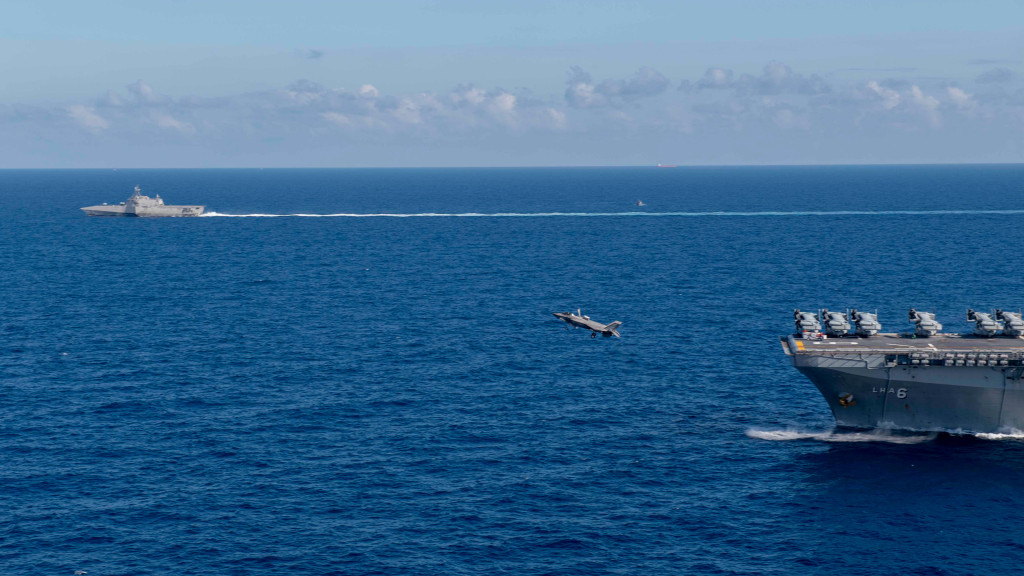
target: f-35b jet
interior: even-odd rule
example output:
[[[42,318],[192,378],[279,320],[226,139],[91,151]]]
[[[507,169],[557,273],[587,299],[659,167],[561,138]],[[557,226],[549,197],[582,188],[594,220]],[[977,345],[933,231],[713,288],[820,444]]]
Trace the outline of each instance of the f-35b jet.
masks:
[[[616,321],[606,325],[592,320],[587,316],[583,315],[578,308],[576,315],[570,312],[560,312],[552,313],[555,317],[565,322],[571,326],[588,329],[592,331],[591,338],[594,338],[599,333],[606,337],[614,336],[621,337],[617,329],[623,322]]]

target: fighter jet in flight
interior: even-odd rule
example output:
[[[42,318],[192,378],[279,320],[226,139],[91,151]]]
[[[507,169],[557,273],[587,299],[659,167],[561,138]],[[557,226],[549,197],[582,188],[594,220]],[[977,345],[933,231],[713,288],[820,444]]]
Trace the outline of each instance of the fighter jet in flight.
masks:
[[[592,331],[591,338],[594,338],[599,333],[606,337],[614,336],[621,337],[617,329],[623,323],[618,320],[607,325],[591,320],[589,316],[582,315],[581,311],[578,309],[576,314],[569,312],[557,312],[552,314],[557,318],[565,322],[571,326],[584,328]]]

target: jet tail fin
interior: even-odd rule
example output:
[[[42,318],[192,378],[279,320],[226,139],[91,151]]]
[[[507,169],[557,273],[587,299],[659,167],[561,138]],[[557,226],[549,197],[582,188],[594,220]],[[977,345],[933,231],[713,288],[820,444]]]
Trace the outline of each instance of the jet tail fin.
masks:
[[[617,330],[618,327],[622,325],[622,321],[616,321],[607,325],[606,328],[608,330],[616,337],[621,337]]]

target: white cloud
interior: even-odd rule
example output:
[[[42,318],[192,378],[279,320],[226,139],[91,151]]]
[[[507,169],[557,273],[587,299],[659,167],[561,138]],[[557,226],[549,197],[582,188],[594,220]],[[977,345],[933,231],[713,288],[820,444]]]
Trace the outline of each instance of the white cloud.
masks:
[[[118,94],[112,90],[110,90],[102,97],[99,103],[102,106],[118,107],[125,105],[124,99]]]
[[[777,108],[772,113],[772,121],[779,127],[785,129],[803,129],[805,130],[809,128],[809,121],[807,117],[789,108]]]
[[[403,98],[393,113],[394,117],[400,121],[407,124],[422,124],[423,120],[420,113],[420,106],[415,102],[408,98]]]
[[[567,124],[567,118],[565,113],[554,108],[546,108],[545,111],[551,121],[552,127],[559,130],[566,128]]]
[[[897,91],[884,87],[880,86],[877,81],[871,81],[867,83],[867,88],[881,98],[882,107],[886,110],[891,110],[899,105],[901,101],[901,96]]]
[[[649,67],[642,67],[629,79],[609,79],[593,85],[590,75],[578,66],[573,66],[569,71],[568,86],[564,95],[568,105],[579,108],[597,108],[621,103],[625,101],[633,102],[642,98],[655,96],[665,92],[671,82],[663,74]]]
[[[173,145],[171,135],[193,135],[191,141],[208,144],[205,149],[276,150],[286,157],[307,145],[314,158],[319,150],[420,147],[427,156],[446,146],[476,153],[512,145],[536,151],[555,135],[566,150],[583,149],[605,154],[598,141],[633,154],[657,146],[655,157],[664,160],[664,150],[692,146],[689,158],[719,161],[727,157],[743,162],[752,153],[745,143],[766,142],[759,160],[786,156],[786,150],[811,150],[842,162],[841,152],[854,146],[848,142],[902,141],[908,151],[926,145],[951,156],[961,134],[1016,130],[1015,139],[1024,120],[1024,92],[1003,84],[974,84],[968,79],[894,77],[841,82],[830,76],[828,85],[819,85],[814,74],[798,74],[784,64],[770,61],[759,74],[736,74],[725,68],[709,68],[680,91],[666,92],[666,78],[649,67],[621,79],[595,80],[580,68],[571,68],[562,93],[536,94],[525,88],[480,87],[469,83],[434,92],[387,93],[370,84],[331,88],[305,79],[265,91],[211,97],[201,96],[173,97],[160,94],[141,80],[77,105],[0,106],[0,133],[31,129],[39,135],[65,133],[70,124],[124,146]],[[875,158],[863,150],[857,158]]]
[[[496,121],[507,126],[512,127],[518,125],[517,110],[517,99],[515,95],[505,92],[500,92],[489,99],[486,106],[488,111]]]
[[[131,93],[141,102],[153,102],[159,99],[158,98],[151,87],[140,79],[133,83],[127,86],[127,90]]]
[[[580,108],[599,107],[605,106],[609,103],[604,96],[596,93],[594,85],[584,81],[571,82],[565,93],[565,97],[569,105]]]
[[[322,98],[322,94],[315,92],[293,90],[289,90],[284,93],[295,103],[301,105],[306,105],[319,100]]]
[[[816,74],[805,76],[794,72],[790,66],[778,61],[772,61],[763,67],[760,77],[745,73],[736,78],[732,70],[720,68],[708,68],[702,77],[695,82],[684,80],[680,86],[680,90],[717,90],[728,89],[733,90],[739,95],[765,95],[796,94],[811,95],[829,93],[832,87]]]
[[[191,134],[195,133],[195,129],[191,124],[177,120],[169,114],[161,112],[157,112],[152,115],[153,122],[162,129],[175,131],[184,134]]]
[[[73,105],[66,109],[67,114],[80,126],[94,133],[99,133],[108,128],[110,124],[106,119],[96,114],[95,109],[81,105]]]
[[[966,92],[961,88],[953,86],[949,86],[947,89],[947,94],[952,102],[959,108],[962,110],[970,110],[974,108],[975,104],[972,98],[972,95]]]
[[[910,92],[910,99],[925,115],[931,125],[936,126],[942,121],[938,111],[940,103],[935,97],[924,94],[922,90],[916,85],[912,85]]]
[[[467,104],[473,106],[478,105],[486,101],[487,97],[486,91],[471,85],[469,86],[460,86],[453,91],[449,96],[451,101],[457,105]]]
[[[730,70],[719,68],[710,68],[705,71],[703,76],[697,83],[697,88],[727,88],[732,85],[734,73]]]
[[[353,123],[346,115],[335,112],[326,112],[321,114],[321,117],[331,123],[336,125],[345,127],[349,126]]]
[[[619,97],[627,99],[633,99],[657,95],[665,91],[669,84],[669,79],[659,72],[649,67],[642,67],[632,77],[626,80],[606,80],[600,83],[594,90],[608,97]]]
[[[502,113],[511,113],[515,111],[517,99],[515,95],[507,93],[501,93],[492,98],[492,109]]]

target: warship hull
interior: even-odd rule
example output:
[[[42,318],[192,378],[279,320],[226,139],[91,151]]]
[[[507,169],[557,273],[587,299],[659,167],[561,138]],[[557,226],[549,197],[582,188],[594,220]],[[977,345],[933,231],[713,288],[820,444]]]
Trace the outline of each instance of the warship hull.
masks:
[[[118,206],[99,205],[81,208],[86,215],[91,216],[117,216],[115,217],[134,215],[126,213],[124,206]]]
[[[985,433],[1024,430],[1024,341],[1018,338],[974,338],[969,336],[947,335],[925,339],[902,338],[893,333],[870,338],[842,338],[808,342],[793,335],[784,339],[783,346],[796,368],[813,383],[826,401],[839,426],[858,428],[882,428],[922,431],[955,431]]]
[[[129,211],[123,206],[97,205],[80,209],[88,216],[140,217],[191,217],[200,216],[203,212],[206,206],[163,205],[156,207],[138,208]]]
[[[166,205],[158,194],[153,198],[141,194],[141,190],[137,185],[131,197],[118,205],[103,204],[80,208],[87,216],[128,217],[193,217],[200,216],[206,207],[202,205]]]

